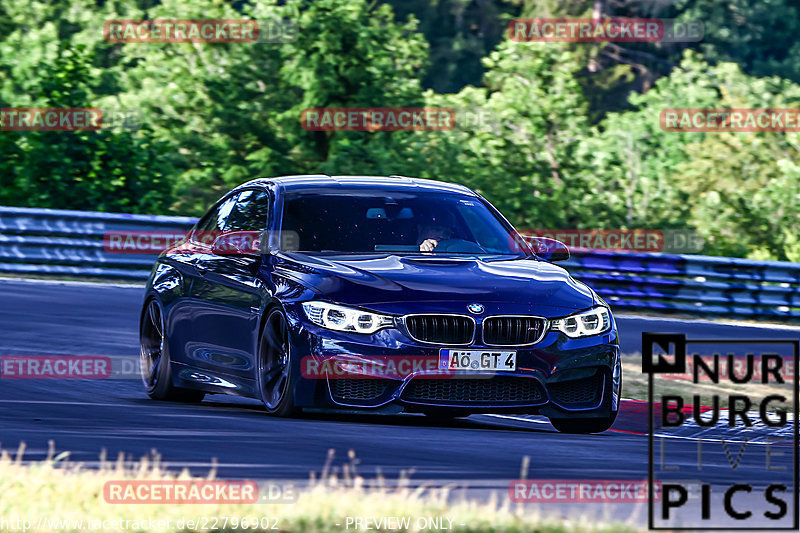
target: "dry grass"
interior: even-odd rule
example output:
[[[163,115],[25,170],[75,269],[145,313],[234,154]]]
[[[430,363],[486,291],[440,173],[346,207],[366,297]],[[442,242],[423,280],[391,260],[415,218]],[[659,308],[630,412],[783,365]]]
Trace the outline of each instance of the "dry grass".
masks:
[[[326,464],[321,476],[311,479],[307,489],[300,492],[294,503],[216,504],[188,505],[164,504],[109,504],[104,500],[103,489],[106,482],[124,480],[196,480],[186,472],[178,474],[164,470],[157,456],[142,459],[134,468],[126,467],[122,457],[116,462],[101,461],[100,468],[89,469],[67,462],[68,453],[50,457],[44,461],[26,465],[22,460],[24,446],[13,456],[6,452],[0,453],[0,520],[6,520],[5,531],[23,531],[24,523],[9,527],[9,520],[30,520],[30,531],[201,531],[200,527],[187,527],[186,520],[208,517],[219,519],[217,531],[246,531],[232,527],[232,519],[244,517],[270,517],[269,526],[277,525],[277,530],[287,532],[345,532],[347,516],[377,517],[402,516],[410,517],[410,527],[392,531],[427,531],[415,528],[418,517],[448,517],[453,519],[453,530],[459,532],[530,532],[553,533],[562,532],[635,531],[632,527],[615,524],[604,524],[587,518],[572,520],[544,518],[529,508],[510,503],[503,494],[482,502],[464,500],[454,501],[447,489],[412,488],[402,479],[391,488],[380,481],[367,483],[356,471],[357,462],[351,451],[349,464],[334,475]],[[152,526],[145,522],[150,518],[163,523]],[[228,516],[228,527],[222,527],[222,520]],[[213,469],[206,479],[214,479]],[[178,527],[182,518],[184,527]]]

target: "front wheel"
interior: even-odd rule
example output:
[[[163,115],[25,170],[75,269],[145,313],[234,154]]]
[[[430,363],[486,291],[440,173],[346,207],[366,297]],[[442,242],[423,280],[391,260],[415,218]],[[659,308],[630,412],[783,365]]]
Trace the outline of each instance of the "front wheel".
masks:
[[[165,324],[162,306],[156,298],[151,298],[147,303],[143,311],[140,323],[140,370],[145,390],[149,397],[156,400],[191,402],[200,402],[204,397],[204,392],[177,388],[172,385],[170,360],[165,333]]]
[[[288,327],[285,317],[280,310],[274,309],[268,315],[260,338],[257,365],[256,379],[258,391],[268,413],[273,416],[288,417],[295,415],[298,411],[294,404],[292,387],[291,354]]]

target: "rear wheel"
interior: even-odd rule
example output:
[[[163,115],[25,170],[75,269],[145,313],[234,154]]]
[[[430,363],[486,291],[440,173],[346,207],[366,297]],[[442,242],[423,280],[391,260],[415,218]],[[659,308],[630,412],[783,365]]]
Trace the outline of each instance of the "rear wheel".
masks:
[[[285,317],[280,310],[274,309],[268,315],[260,338],[259,347],[256,378],[258,391],[268,413],[275,416],[288,417],[295,415],[298,411],[294,404],[292,389],[291,352],[289,344],[288,328]]]
[[[169,401],[200,402],[205,396],[204,392],[177,388],[172,385],[170,360],[165,332],[163,309],[156,298],[151,298],[145,306],[141,320],[140,333],[140,370],[145,390],[152,399]]]

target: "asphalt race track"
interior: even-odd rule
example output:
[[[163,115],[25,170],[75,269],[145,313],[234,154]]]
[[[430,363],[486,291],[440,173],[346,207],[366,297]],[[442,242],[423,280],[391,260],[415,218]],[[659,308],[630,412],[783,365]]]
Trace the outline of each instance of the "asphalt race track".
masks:
[[[559,434],[543,419],[481,415],[440,426],[421,416],[335,415],[321,413],[290,420],[269,418],[255,401],[212,395],[198,406],[155,402],[147,398],[138,380],[27,380],[5,379],[0,380],[0,444],[4,450],[15,450],[22,441],[26,444],[25,460],[36,460],[45,457],[50,439],[59,451],[70,451],[70,460],[94,465],[104,449],[112,460],[121,452],[134,460],[156,449],[168,465],[205,474],[216,459],[219,477],[273,479],[307,481],[310,472],[320,470],[330,449],[337,451],[333,465],[342,465],[351,449],[357,454],[359,473],[368,477],[380,471],[389,481],[409,472],[413,482],[456,483],[475,490],[494,489],[505,493],[511,480],[518,479],[523,456],[531,457],[528,477],[579,479],[643,479],[647,477],[647,435],[616,430],[585,436]],[[138,354],[137,323],[142,287],[0,279],[0,355],[87,355],[134,356]],[[638,317],[617,317],[625,353],[640,352],[641,331],[686,332],[690,337],[753,338],[798,338],[800,328],[747,327],[731,324]],[[721,449],[708,445],[702,479],[723,484],[731,471]],[[737,475],[752,468],[755,479],[763,478],[763,455],[745,455]],[[695,443],[677,441],[669,445],[673,464],[679,456],[692,463]],[[791,467],[791,453],[773,460]],[[624,412],[615,428],[626,423],[628,414]]]

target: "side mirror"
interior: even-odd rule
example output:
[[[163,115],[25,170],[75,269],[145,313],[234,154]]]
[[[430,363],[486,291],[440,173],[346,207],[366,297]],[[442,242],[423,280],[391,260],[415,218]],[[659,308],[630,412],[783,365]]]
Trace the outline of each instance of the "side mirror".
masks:
[[[234,231],[221,234],[215,238],[211,246],[211,250],[213,254],[222,255],[247,256],[258,256],[262,254],[261,245],[262,232],[258,231]]]
[[[533,252],[539,257],[544,260],[554,262],[566,260],[570,258],[570,253],[568,247],[560,241],[554,239],[543,237],[529,237],[528,242]]]

